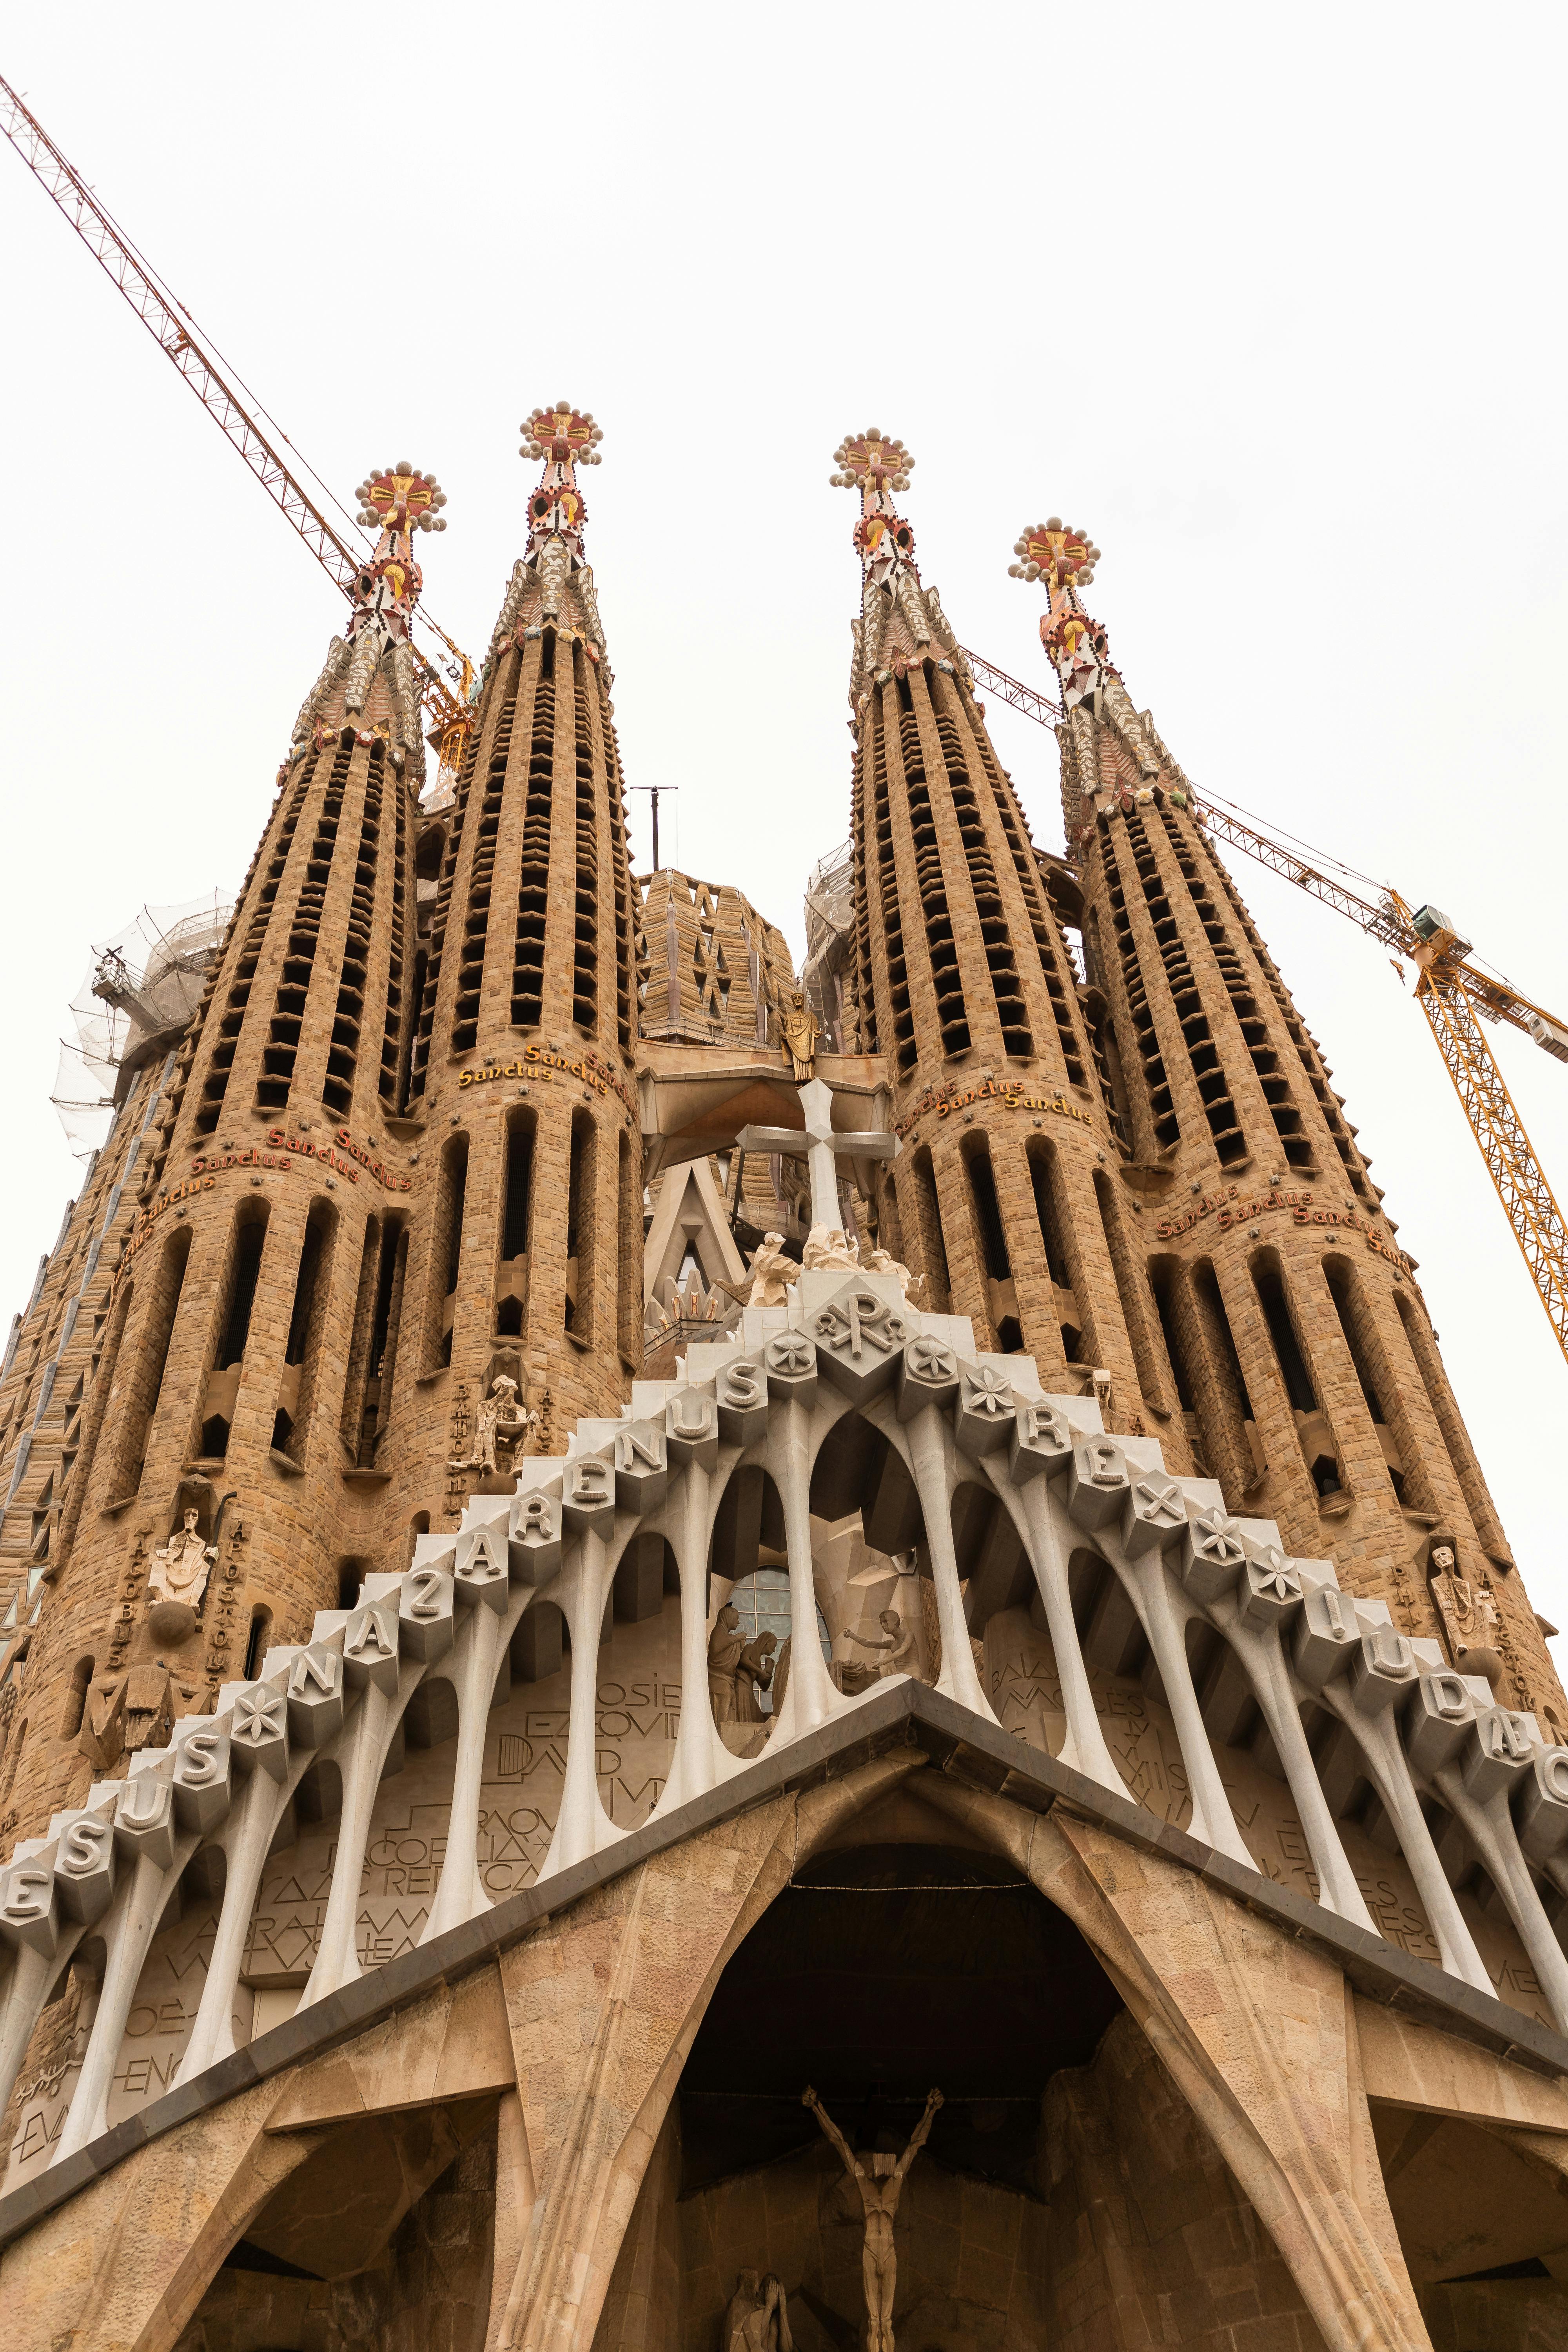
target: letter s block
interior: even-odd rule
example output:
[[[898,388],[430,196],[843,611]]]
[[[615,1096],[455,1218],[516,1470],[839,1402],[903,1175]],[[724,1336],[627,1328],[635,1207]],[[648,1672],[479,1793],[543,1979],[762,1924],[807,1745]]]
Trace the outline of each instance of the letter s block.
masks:
[[[84,1811],[67,1816],[59,1826],[56,1869],[57,1892],[60,1911],[73,1919],[89,1924],[102,1916],[112,1899],[115,1868],[112,1821],[107,1816]]]
[[[230,1808],[232,1759],[229,1736],[211,1723],[201,1723],[179,1742],[174,1777],[175,1813],[184,1826],[205,1836],[226,1818]]]
[[[767,1420],[766,1380],[761,1365],[753,1359],[742,1358],[722,1366],[717,1377],[715,1392],[721,1435],[724,1442],[746,1446],[757,1442],[766,1434]]]

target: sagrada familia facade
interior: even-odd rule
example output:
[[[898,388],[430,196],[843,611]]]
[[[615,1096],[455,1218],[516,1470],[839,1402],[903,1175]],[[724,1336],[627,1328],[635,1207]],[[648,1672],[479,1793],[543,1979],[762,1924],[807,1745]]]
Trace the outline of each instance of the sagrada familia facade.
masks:
[[[14,1332],[0,1391],[0,2315],[24,2352],[1021,2352],[1525,2350],[1568,2345],[1568,1707],[1444,1370],[1418,1278],[1321,1055],[1209,837],[1184,772],[1126,688],[1087,600],[1099,550],[1054,517],[1016,545],[1058,695],[1065,848],[1036,844],[901,506],[912,459],[876,430],[845,439],[833,479],[858,498],[849,848],[812,877],[806,963],[732,887],[631,866],[613,688],[580,484],[600,431],[563,403],[522,428],[538,476],[456,772],[427,782],[414,650],[417,533],[445,521],[434,477],[399,464],[360,488],[378,545],[290,738],[259,843],[187,1022],[132,1025],[106,1139]]]

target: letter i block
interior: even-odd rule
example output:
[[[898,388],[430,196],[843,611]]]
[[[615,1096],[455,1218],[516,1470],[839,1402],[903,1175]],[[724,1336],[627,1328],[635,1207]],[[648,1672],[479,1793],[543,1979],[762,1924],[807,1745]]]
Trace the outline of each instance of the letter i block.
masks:
[[[817,1393],[816,1351],[810,1339],[801,1332],[787,1331],[773,1335],[764,1345],[763,1359],[770,1399],[795,1401],[808,1408],[815,1405]]]
[[[767,1426],[766,1379],[759,1361],[744,1357],[721,1367],[717,1378],[715,1393],[721,1437],[724,1442],[747,1446],[764,1437]]]
[[[176,1816],[184,1827],[205,1836],[227,1816],[231,1801],[231,1748],[228,1733],[204,1722],[179,1741],[174,1774],[174,1790]]]
[[[1237,1523],[1220,1508],[1204,1510],[1190,1521],[1183,1539],[1178,1572],[1184,1587],[1194,1600],[1210,1606],[1236,1586],[1246,1560],[1245,1540]]]
[[[229,1728],[232,1755],[242,1769],[260,1769],[279,1783],[287,1778],[289,1756],[287,1706],[284,1691],[270,1684],[259,1681],[246,1685],[236,1696]]]
[[[112,1823],[108,1816],[85,1811],[67,1815],[59,1825],[56,1865],[56,1885],[60,1911],[73,1919],[89,1924],[102,1916],[112,1898],[115,1867]]]
[[[1294,1640],[1294,1666],[1300,1680],[1311,1689],[1321,1690],[1340,1675],[1348,1672],[1360,1653],[1360,1629],[1352,1601],[1335,1587],[1328,1584],[1307,1594]]]
[[[657,1508],[666,1496],[668,1475],[668,1448],[664,1429],[651,1421],[635,1420],[616,1431],[614,1439],[615,1492],[617,1508],[640,1515]]]
[[[1568,1841],[1568,1748],[1554,1747],[1533,1755],[1531,1775],[1522,1781],[1516,1810],[1516,1823],[1521,1847],[1527,1860],[1540,1865]]]
[[[397,1690],[399,1676],[396,1611],[387,1602],[363,1605],[351,1614],[344,1632],[343,1658],[345,1674],[351,1686],[374,1686],[390,1695]]]
[[[596,1454],[585,1454],[568,1460],[563,1475],[563,1515],[565,1527],[578,1534],[595,1533],[607,1538],[613,1526],[615,1510],[611,1464]]]
[[[1131,1485],[1121,1447],[1114,1439],[1101,1436],[1081,1438],[1075,1446],[1069,1477],[1068,1513],[1079,1525],[1093,1528],[1104,1527],[1121,1517],[1126,1506]]]
[[[1404,1715],[1404,1735],[1406,1755],[1414,1771],[1426,1779],[1453,1759],[1466,1741],[1475,1712],[1474,1703],[1460,1675],[1446,1671],[1420,1675],[1408,1698]]]
[[[669,1455],[676,1465],[695,1465],[710,1473],[717,1465],[719,1433],[718,1413],[713,1397],[705,1388],[680,1389],[667,1402],[665,1410],[665,1432]]]
[[[1009,1470],[1015,1486],[1041,1475],[1053,1478],[1071,1466],[1074,1436],[1066,1420],[1055,1408],[1021,1399],[1017,1404],[1009,1453]]]
[[[400,1647],[411,1656],[428,1665],[450,1650],[455,1636],[453,1580],[449,1574],[435,1567],[416,1566],[403,1579],[398,1611]]]
[[[290,1738],[311,1750],[326,1743],[342,1726],[344,1709],[343,1661],[340,1654],[318,1643],[298,1651],[289,1664],[287,1686],[287,1717]]]
[[[1483,1710],[1477,1717],[1473,1738],[1463,1768],[1464,1785],[1469,1794],[1483,1802],[1497,1793],[1510,1790],[1530,1767],[1532,1753],[1530,1720],[1524,1715],[1501,1708]]]
[[[0,1873],[0,1940],[14,1947],[35,1949],[47,1958],[53,1955],[58,1940],[56,1882],[53,1871],[36,1858],[18,1862]]]
[[[1016,1425],[1016,1401],[1011,1382],[995,1364],[961,1365],[958,1397],[954,1415],[955,1434],[961,1449],[978,1458],[1007,1444]]]
[[[561,1507],[553,1496],[538,1489],[514,1496],[510,1510],[509,1534],[511,1574],[520,1583],[535,1587],[543,1583],[560,1569],[562,1555]]]
[[[898,1371],[897,1412],[900,1422],[909,1422],[929,1405],[945,1410],[957,1399],[960,1364],[953,1350],[934,1335],[921,1335],[907,1342]]]
[[[1160,1472],[1142,1474],[1133,1478],[1122,1509],[1122,1546],[1130,1557],[1136,1558],[1173,1544],[1187,1528],[1185,1498],[1179,1486]]]
[[[114,1833],[117,1844],[135,1860],[144,1855],[161,1870],[171,1867],[174,1852],[174,1821],[173,1787],[161,1772],[148,1770],[132,1778],[120,1790],[114,1815]]]

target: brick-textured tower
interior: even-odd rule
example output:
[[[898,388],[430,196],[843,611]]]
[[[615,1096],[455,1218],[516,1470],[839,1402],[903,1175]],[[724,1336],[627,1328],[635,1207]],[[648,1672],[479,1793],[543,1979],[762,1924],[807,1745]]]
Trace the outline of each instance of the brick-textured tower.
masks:
[[[397,1101],[407,1008],[412,828],[424,763],[409,628],[421,579],[411,551],[415,530],[444,529],[436,478],[401,463],[361,485],[362,519],[381,535],[358,581],[353,610],[299,718],[266,830],[179,1054],[127,1099],[103,1174],[121,1189],[103,1205],[110,1232],[133,1167],[140,1209],[97,1313],[79,1406],[72,1489],[48,1567],[56,1586],[35,1636],[19,1714],[0,1768],[6,1810],[37,1819],[153,1738],[170,1717],[207,1709],[219,1685],[328,1605],[382,1542],[380,1490],[360,1487],[350,1431],[367,1408],[349,1365],[367,1256],[394,1253],[411,1177],[384,1148]]]
[[[504,1373],[542,1419],[535,1444],[547,1452],[582,1414],[615,1412],[642,1356],[642,1168],[633,1077],[636,1034],[636,920],[606,648],[582,535],[586,513],[575,469],[598,461],[594,418],[563,402],[525,422],[523,454],[543,463],[529,503],[527,551],[515,566],[484,664],[477,718],[452,806],[421,833],[418,870],[432,881],[405,1110],[422,1128],[418,1186],[426,1206],[410,1261],[394,1409],[406,1429],[393,1500],[406,1525],[427,1508],[430,1479],[463,1459],[479,1400]],[[452,1472],[448,1507],[456,1514],[468,1474]]]
[[[862,1046],[885,1056],[903,1150],[879,1190],[879,1239],[927,1279],[931,1305],[972,1317],[989,1345],[1032,1354],[1049,1387],[1078,1391],[1101,1373],[1117,1426],[1138,1431],[1166,1399],[1152,1310],[1136,1271],[1131,1197],[1115,1179],[1121,1115],[1100,1035],[1100,999],[1082,988],[1013,785],[994,751],[966,664],[934,590],[921,586],[910,529],[891,502],[913,464],[901,444],[871,431],[841,444],[835,483],[861,492],[855,540],[865,576],[850,686],[855,737],[853,837],[856,885],[855,1016]]]
[[[1054,517],[1019,538],[1014,575],[1049,586],[1041,635],[1062,687],[1061,775],[1067,839],[1081,879],[1087,980],[1109,1007],[1130,1150],[1120,1172],[1131,1206],[1139,1290],[1156,1341],[1156,1378],[1186,1433],[1195,1465],[1219,1478],[1232,1509],[1275,1518],[1297,1553],[1335,1558],[1344,1587],[1386,1601],[1402,1629],[1482,1650],[1490,1650],[1503,1700],[1568,1724],[1559,1685],[1444,1370],[1424,1300],[1320,1052],[1200,820],[1185,777],[1110,661],[1105,633],[1081,602],[1099,551]],[[1482,1597],[1458,1625],[1453,1577]]]

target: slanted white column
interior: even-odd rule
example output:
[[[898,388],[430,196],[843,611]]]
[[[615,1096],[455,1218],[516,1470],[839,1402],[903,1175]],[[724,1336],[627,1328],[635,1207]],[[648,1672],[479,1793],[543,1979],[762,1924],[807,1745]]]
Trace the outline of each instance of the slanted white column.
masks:
[[[786,1332],[769,1341],[766,1351],[770,1391],[782,1381],[773,1407],[765,1465],[779,1492],[784,1518],[791,1602],[790,1667],[784,1697],[777,1709],[770,1745],[775,1747],[802,1737],[845,1711],[850,1704],[833,1684],[821,1653],[810,1529],[811,1404],[816,1395],[816,1351],[809,1339]]]
[[[484,1747],[494,1689],[507,1644],[510,1601],[507,1537],[504,1528],[479,1527],[458,1536],[452,1580],[460,1620],[451,1664],[445,1668],[458,1695],[458,1722],[447,1838],[438,1886],[420,1942],[424,1943],[491,1906],[479,1878],[477,1857]]]
[[[1062,1694],[1066,1727],[1060,1761],[1120,1797],[1131,1797],[1102,1733],[1071,1607],[1066,1549],[1049,1498],[1047,1465],[1051,1453],[1070,1458],[1070,1433],[1059,1415],[1047,1408],[1025,1403],[1019,1407],[1019,1433],[1007,1467],[988,1465],[990,1477],[1024,1543],[1040,1595]]]
[[[623,1835],[605,1811],[598,1792],[596,1770],[598,1657],[601,1630],[619,1545],[611,1552],[615,1536],[614,1475],[611,1465],[595,1454],[569,1459],[563,1485],[563,1520],[576,1541],[569,1547],[562,1575],[562,1604],[567,1616],[571,1638],[570,1708],[566,1760],[559,1816],[540,1879],[604,1850]]]

